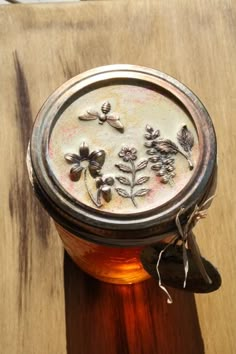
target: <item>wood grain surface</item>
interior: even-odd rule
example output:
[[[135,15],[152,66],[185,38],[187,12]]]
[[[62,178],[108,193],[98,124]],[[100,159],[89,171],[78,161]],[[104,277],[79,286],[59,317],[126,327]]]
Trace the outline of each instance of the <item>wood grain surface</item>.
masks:
[[[235,340],[236,306],[234,300],[236,288],[235,280],[236,260],[235,214],[236,200],[235,185],[236,155],[236,125],[235,121],[236,103],[236,5],[234,1],[206,0],[176,0],[170,1],[161,0],[157,1],[114,1],[82,2],[78,4],[18,5],[0,7],[0,118],[2,122],[0,132],[1,169],[0,180],[0,229],[1,233],[0,260],[1,271],[0,284],[0,353],[7,354],[161,354],[179,353],[234,354],[236,350]],[[206,105],[213,120],[218,138],[219,180],[217,196],[207,218],[196,230],[198,241],[204,255],[219,267],[223,280],[222,288],[216,293],[196,296],[198,317],[193,296],[179,291],[173,291],[174,305],[167,305],[166,300],[153,280],[132,286],[114,286],[101,283],[83,274],[66,255],[63,269],[63,250],[53,224],[34,197],[28,182],[25,163],[25,155],[34,117],[47,96],[64,81],[77,74],[93,67],[113,63],[130,63],[153,67],[172,75],[190,87]]]

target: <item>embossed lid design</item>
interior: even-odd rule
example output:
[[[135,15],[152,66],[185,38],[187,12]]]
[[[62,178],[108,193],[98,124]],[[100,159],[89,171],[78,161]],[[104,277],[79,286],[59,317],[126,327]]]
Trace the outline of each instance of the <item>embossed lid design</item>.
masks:
[[[216,144],[214,130],[210,119],[203,105],[191,91],[174,79],[156,70],[130,65],[112,65],[91,70],[68,81],[49,97],[39,113],[32,134],[30,153],[34,182],[40,198],[53,217],[67,229],[94,241],[107,243],[107,236],[111,239],[122,239],[128,244],[136,244],[138,239],[155,238],[173,229],[175,215],[181,206],[186,207],[186,213],[205,196],[211,183],[215,165],[216,153]]]

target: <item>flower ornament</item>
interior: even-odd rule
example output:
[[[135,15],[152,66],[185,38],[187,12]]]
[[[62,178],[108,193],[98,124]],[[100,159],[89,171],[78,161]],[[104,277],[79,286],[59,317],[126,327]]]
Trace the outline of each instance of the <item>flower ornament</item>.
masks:
[[[111,200],[111,193],[110,186],[108,189],[108,185],[112,185],[111,181],[111,177],[106,179],[102,178],[101,170],[104,164],[105,160],[105,151],[100,149],[99,150],[95,150],[89,153],[89,147],[84,141],[80,146],[79,150],[79,154],[72,153],[68,153],[64,155],[65,160],[72,165],[69,175],[70,179],[74,182],[79,181],[83,172],[83,179],[85,187],[90,198],[93,203],[98,207],[102,207],[101,198],[101,194],[106,202]],[[93,179],[98,178],[100,182],[96,181],[96,187],[99,189],[97,195],[97,199],[93,194],[89,187],[87,179],[88,179],[87,170]],[[98,187],[97,186],[99,182],[101,185]]]
[[[114,185],[114,178],[109,176],[107,177],[103,176],[101,177],[97,177],[96,180],[96,186],[98,190],[97,193],[97,199],[98,203],[101,203],[101,197],[103,197],[106,202],[110,202],[111,198],[112,198],[111,187],[112,186]]]
[[[160,135],[160,129],[154,130],[150,125],[146,125],[146,132],[144,136],[147,141],[143,144],[147,148],[146,153],[151,156],[148,161],[153,164],[151,169],[155,171],[157,176],[159,176],[162,183],[173,185],[173,180],[176,175],[175,168],[175,162],[174,155],[178,154],[182,155],[188,162],[189,168],[191,171],[194,167],[191,156],[191,152],[194,145],[194,139],[193,135],[189,130],[186,125],[183,125],[179,132],[177,134],[177,139],[180,146],[179,147],[176,143],[169,139],[163,139]]]
[[[175,176],[176,175],[175,171],[175,167],[174,165],[175,161],[170,154],[162,154],[160,153],[155,156],[150,157],[149,160],[152,163],[154,163],[151,168],[151,169],[155,171],[157,176],[161,177],[161,182],[166,184],[167,183],[173,183],[172,180]]]
[[[136,164],[134,162],[137,158],[137,150],[133,147],[124,146],[118,154],[119,157],[123,159],[124,162],[127,162],[127,164],[119,163],[115,165],[118,169],[126,174],[130,174],[130,177],[120,176],[115,177],[118,182],[126,187],[126,189],[122,188],[115,188],[115,189],[119,196],[130,199],[135,207],[137,208],[136,197],[142,197],[146,195],[150,192],[150,188],[141,188],[137,190],[137,188],[147,182],[151,178],[148,176],[137,176],[137,172],[138,172],[146,168],[148,163],[148,159],[143,160]]]
[[[123,161],[126,162],[133,160],[131,161],[133,161],[137,159],[137,150],[135,148],[131,148],[127,146],[124,146],[121,150],[118,155],[119,155],[119,157],[123,158]]]
[[[96,150],[89,154],[89,149],[88,145],[84,142],[80,145],[79,152],[79,154],[69,153],[65,154],[64,158],[68,163],[73,164],[73,165],[70,171],[70,179],[75,182],[75,181],[79,181],[82,174],[82,171],[88,170],[91,176],[94,178],[99,175],[102,167],[105,161],[105,151],[103,150]],[[87,167],[81,165],[82,161],[87,161],[88,163]]]
[[[160,131],[159,129],[155,130],[149,125],[146,125],[146,130],[147,134],[146,132],[145,137],[148,140],[153,140],[160,137]]]

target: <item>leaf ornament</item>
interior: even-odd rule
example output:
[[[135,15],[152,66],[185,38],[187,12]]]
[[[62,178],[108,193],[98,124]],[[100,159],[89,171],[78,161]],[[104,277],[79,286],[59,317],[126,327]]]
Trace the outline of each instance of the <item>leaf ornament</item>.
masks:
[[[132,169],[128,166],[123,164],[115,164],[116,167],[123,172],[128,173],[132,173]]]
[[[157,151],[168,154],[168,153],[173,154],[177,154],[179,150],[177,145],[175,143],[168,139],[164,140],[160,140],[155,142],[154,146],[155,146]]]
[[[146,168],[148,164],[148,160],[147,159],[140,161],[136,166],[134,161],[137,159],[137,149],[124,146],[118,154],[119,157],[123,159],[126,164],[120,163],[114,165],[122,172],[130,174],[130,178],[125,177],[123,176],[119,176],[115,177],[117,181],[121,184],[129,187],[129,191],[122,188],[115,188],[118,195],[124,198],[130,198],[134,206],[137,207],[137,204],[135,198],[138,197],[142,197],[146,195],[150,192],[150,189],[146,188],[137,189],[136,187],[142,185],[147,182],[151,178],[148,176],[142,176],[137,179],[137,172],[142,170]]]
[[[131,184],[130,180],[128,178],[120,176],[121,177],[116,177],[116,178],[121,184],[130,186]]]
[[[189,168],[191,171],[194,167],[191,157],[191,151],[194,145],[194,139],[193,135],[189,130],[186,125],[183,125],[179,132],[177,134],[177,139],[180,146],[179,147],[176,143],[169,139],[164,139],[160,137],[160,130],[154,130],[150,125],[146,125],[146,132],[144,136],[147,141],[143,145],[147,148],[146,153],[150,155],[149,160],[153,164],[151,168],[155,171],[157,176],[159,176],[162,183],[169,183],[172,187],[173,183],[173,179],[176,175],[173,155],[180,154],[188,161]]]
[[[178,141],[181,146],[184,150],[185,152],[190,153],[193,147],[194,143],[194,139],[193,135],[188,129],[186,125],[184,125],[178,133],[177,136]]]
[[[136,172],[146,168],[148,163],[148,160],[144,160],[142,161],[138,164],[136,168]]]
[[[116,188],[117,193],[121,196],[125,198],[130,198],[131,197],[129,193],[125,190],[121,188]]]

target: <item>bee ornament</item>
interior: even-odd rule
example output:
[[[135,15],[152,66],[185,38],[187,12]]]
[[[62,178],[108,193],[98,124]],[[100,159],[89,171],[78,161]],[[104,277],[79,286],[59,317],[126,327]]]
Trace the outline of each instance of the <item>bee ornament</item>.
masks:
[[[115,113],[110,113],[111,109],[111,105],[109,101],[107,101],[102,104],[101,109],[101,113],[94,110],[90,109],[84,114],[78,117],[80,120],[85,121],[95,120],[98,119],[98,124],[102,125],[106,122],[112,127],[116,129],[121,133],[124,133],[124,127],[120,120],[119,114]]]

